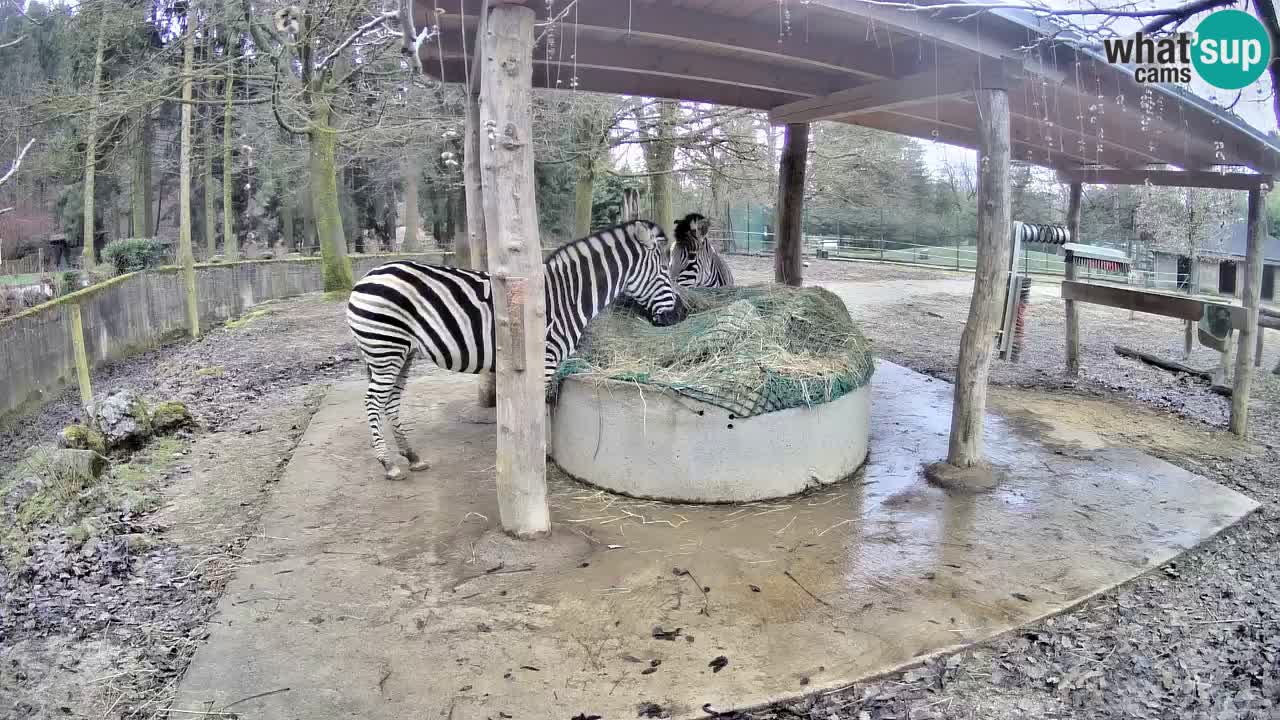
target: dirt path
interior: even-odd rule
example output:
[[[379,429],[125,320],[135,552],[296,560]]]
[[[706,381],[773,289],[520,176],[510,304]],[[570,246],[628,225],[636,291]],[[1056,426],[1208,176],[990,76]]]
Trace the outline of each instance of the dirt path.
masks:
[[[1249,520],[1177,562],[1070,613],[931,666],[811,701],[739,717],[871,720],[886,718],[1271,718],[1280,706],[1280,533],[1276,530],[1280,458],[1280,379],[1261,371],[1256,377],[1251,442],[1238,443],[1224,433],[1227,403],[1203,386],[1114,355],[1115,342],[1176,357],[1181,350],[1181,327],[1176,321],[1087,306],[1083,307],[1084,371],[1077,381],[1061,375],[1063,306],[1037,281],[1021,363],[994,365],[991,406],[1037,427],[1066,448],[1134,446],[1243,492],[1264,504]],[[258,512],[329,380],[359,373],[339,304],[313,296],[268,305],[241,326],[215,330],[198,342],[162,348],[94,375],[98,392],[127,388],[187,401],[203,428],[147,465],[163,494],[160,511],[124,519],[119,532],[146,532],[156,544],[110,557],[87,557],[68,548],[60,530],[45,536],[30,564],[16,572],[0,568],[0,718],[159,717],[192,651],[202,640],[210,609],[238,564],[245,539],[259,532]],[[832,285],[863,324],[880,356],[949,380],[967,311],[970,276],[942,270],[876,264],[811,261],[807,278]],[[48,440],[78,413],[73,391],[0,436],[0,473],[30,444]],[[732,258],[740,283],[758,282],[772,277],[771,258]],[[1272,333],[1264,368],[1276,365],[1280,334]],[[1218,357],[1200,348],[1191,362],[1208,368]]]
[[[201,428],[178,442],[155,443],[131,458],[117,458],[112,473],[133,467],[154,488],[156,512],[136,514],[103,507],[98,515],[111,521],[97,545],[74,545],[60,528],[51,528],[40,537],[32,556],[21,568],[0,567],[0,718],[161,718],[192,653],[205,636],[205,625],[222,589],[242,561],[239,550],[258,529],[260,509],[325,390],[326,378],[350,376],[356,360],[342,317],[342,304],[312,296],[264,305],[232,326],[214,329],[197,343],[165,347],[94,374],[98,394],[130,388],[152,397],[185,400]],[[51,441],[61,427],[79,417],[78,398],[74,389],[0,436],[0,478],[30,444]],[[133,546],[115,542],[125,532],[145,539]]]

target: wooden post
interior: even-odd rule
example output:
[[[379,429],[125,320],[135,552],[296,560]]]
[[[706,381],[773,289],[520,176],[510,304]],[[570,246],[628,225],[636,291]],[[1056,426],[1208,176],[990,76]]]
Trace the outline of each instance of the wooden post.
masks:
[[[955,467],[966,468],[979,464],[983,456],[983,424],[988,380],[996,325],[1000,316],[997,306],[997,292],[1008,263],[1011,239],[1011,199],[1009,189],[1010,143],[1010,113],[1007,83],[988,83],[1005,87],[983,87],[977,91],[979,165],[977,197],[978,210],[977,255],[970,311],[962,336],[957,369],[947,463]]]
[[[487,272],[489,252],[486,237],[481,171],[479,82],[473,81],[472,87],[467,88],[467,112],[464,123],[463,171],[467,221],[466,230],[470,269]],[[496,406],[496,381],[493,372],[485,371],[480,373],[477,402],[481,408],[492,408]],[[480,46],[484,33],[484,16],[482,13],[476,36],[474,72],[479,72],[479,61],[482,50]]]
[[[76,302],[70,304],[71,335],[82,407],[86,413],[86,420],[91,420],[94,414],[93,401],[93,395],[90,377],[90,371],[85,344],[81,308],[80,303]]]
[[[183,279],[189,333],[193,339],[199,337],[199,312],[191,232],[191,172],[193,88],[192,73],[194,50],[195,18],[189,14],[187,22],[193,25],[188,28],[183,40],[184,54],[183,67],[186,78],[183,83],[182,92],[183,104],[181,110],[180,149],[180,211],[179,256]]]
[[[633,188],[623,188],[623,221],[631,221],[639,218],[639,193],[637,189]]]
[[[1261,367],[1263,358],[1264,346],[1265,329],[1260,326],[1257,329],[1257,333],[1255,354],[1254,361],[1254,367]]]
[[[481,84],[479,137],[485,232],[492,268],[497,348],[497,490],[501,523],[508,533],[521,539],[548,535],[551,523],[546,499],[545,462],[546,458],[544,364],[546,327],[544,281],[535,197],[534,160],[531,130],[532,68],[534,10],[520,5],[496,1],[492,3],[481,39]]]
[[[1248,193],[1247,250],[1245,265],[1246,272],[1241,296],[1246,316],[1244,324],[1238,331],[1239,335],[1229,428],[1235,435],[1244,436],[1247,431],[1248,409],[1253,373],[1250,361],[1250,350],[1255,343],[1255,333],[1260,336],[1263,331],[1258,325],[1263,267],[1263,241],[1267,234],[1266,219],[1263,213],[1263,192],[1255,188]],[[1261,344],[1257,344],[1257,353],[1260,360]]]
[[[1211,384],[1216,385],[1225,386],[1230,378],[1231,360],[1231,345],[1232,337],[1230,332],[1224,340],[1223,348],[1220,352],[1219,364],[1214,370],[1211,377]]]
[[[1065,300],[1065,311],[1066,370],[1069,376],[1078,376],[1080,368],[1080,346],[1078,310],[1074,300]],[[1067,226],[1071,242],[1080,243],[1079,234],[1082,199],[1082,183],[1075,182],[1070,184],[1069,204],[1067,216]],[[1066,280],[1076,280],[1075,266],[1070,256],[1064,265],[1064,276]]]
[[[786,125],[784,144],[779,164],[776,218],[775,267],[775,281],[781,284],[799,287],[802,283],[802,227],[805,177],[808,151],[809,123],[791,123]]]

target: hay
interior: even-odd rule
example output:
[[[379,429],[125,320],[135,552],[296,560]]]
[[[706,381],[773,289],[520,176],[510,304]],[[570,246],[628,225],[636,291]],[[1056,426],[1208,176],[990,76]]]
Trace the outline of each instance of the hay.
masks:
[[[682,324],[656,328],[632,308],[618,307],[593,320],[576,353],[564,362],[548,388],[553,397],[562,378],[575,374],[589,381],[620,380],[663,389],[722,408],[741,418],[775,411],[830,402],[869,383],[874,368],[868,342],[851,319],[841,299],[822,288],[795,289],[778,285],[682,291],[691,314]]]

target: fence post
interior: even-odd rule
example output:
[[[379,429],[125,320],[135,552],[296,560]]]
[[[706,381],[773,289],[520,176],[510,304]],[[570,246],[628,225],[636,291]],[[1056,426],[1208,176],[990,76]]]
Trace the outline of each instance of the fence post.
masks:
[[[958,272],[961,268],[960,263],[960,257],[961,237],[957,232],[956,237],[956,247],[954,257],[955,255],[956,269]]]
[[[84,338],[81,305],[77,302],[69,305],[71,324],[71,335],[77,372],[77,376],[82,406],[86,413],[86,420],[93,418],[93,397],[85,342]]]

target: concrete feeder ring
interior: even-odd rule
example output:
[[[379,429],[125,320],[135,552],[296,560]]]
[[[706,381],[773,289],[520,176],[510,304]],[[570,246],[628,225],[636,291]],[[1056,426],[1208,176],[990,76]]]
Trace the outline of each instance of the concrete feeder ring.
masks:
[[[829,402],[807,407],[797,407],[745,418],[735,417],[722,408],[653,388],[621,381],[569,376],[563,380],[558,401],[551,413],[550,442],[552,458],[567,473],[587,483],[609,491],[633,497],[677,502],[736,503],[783,497],[844,480],[858,470],[867,458],[870,435],[870,383]]]

